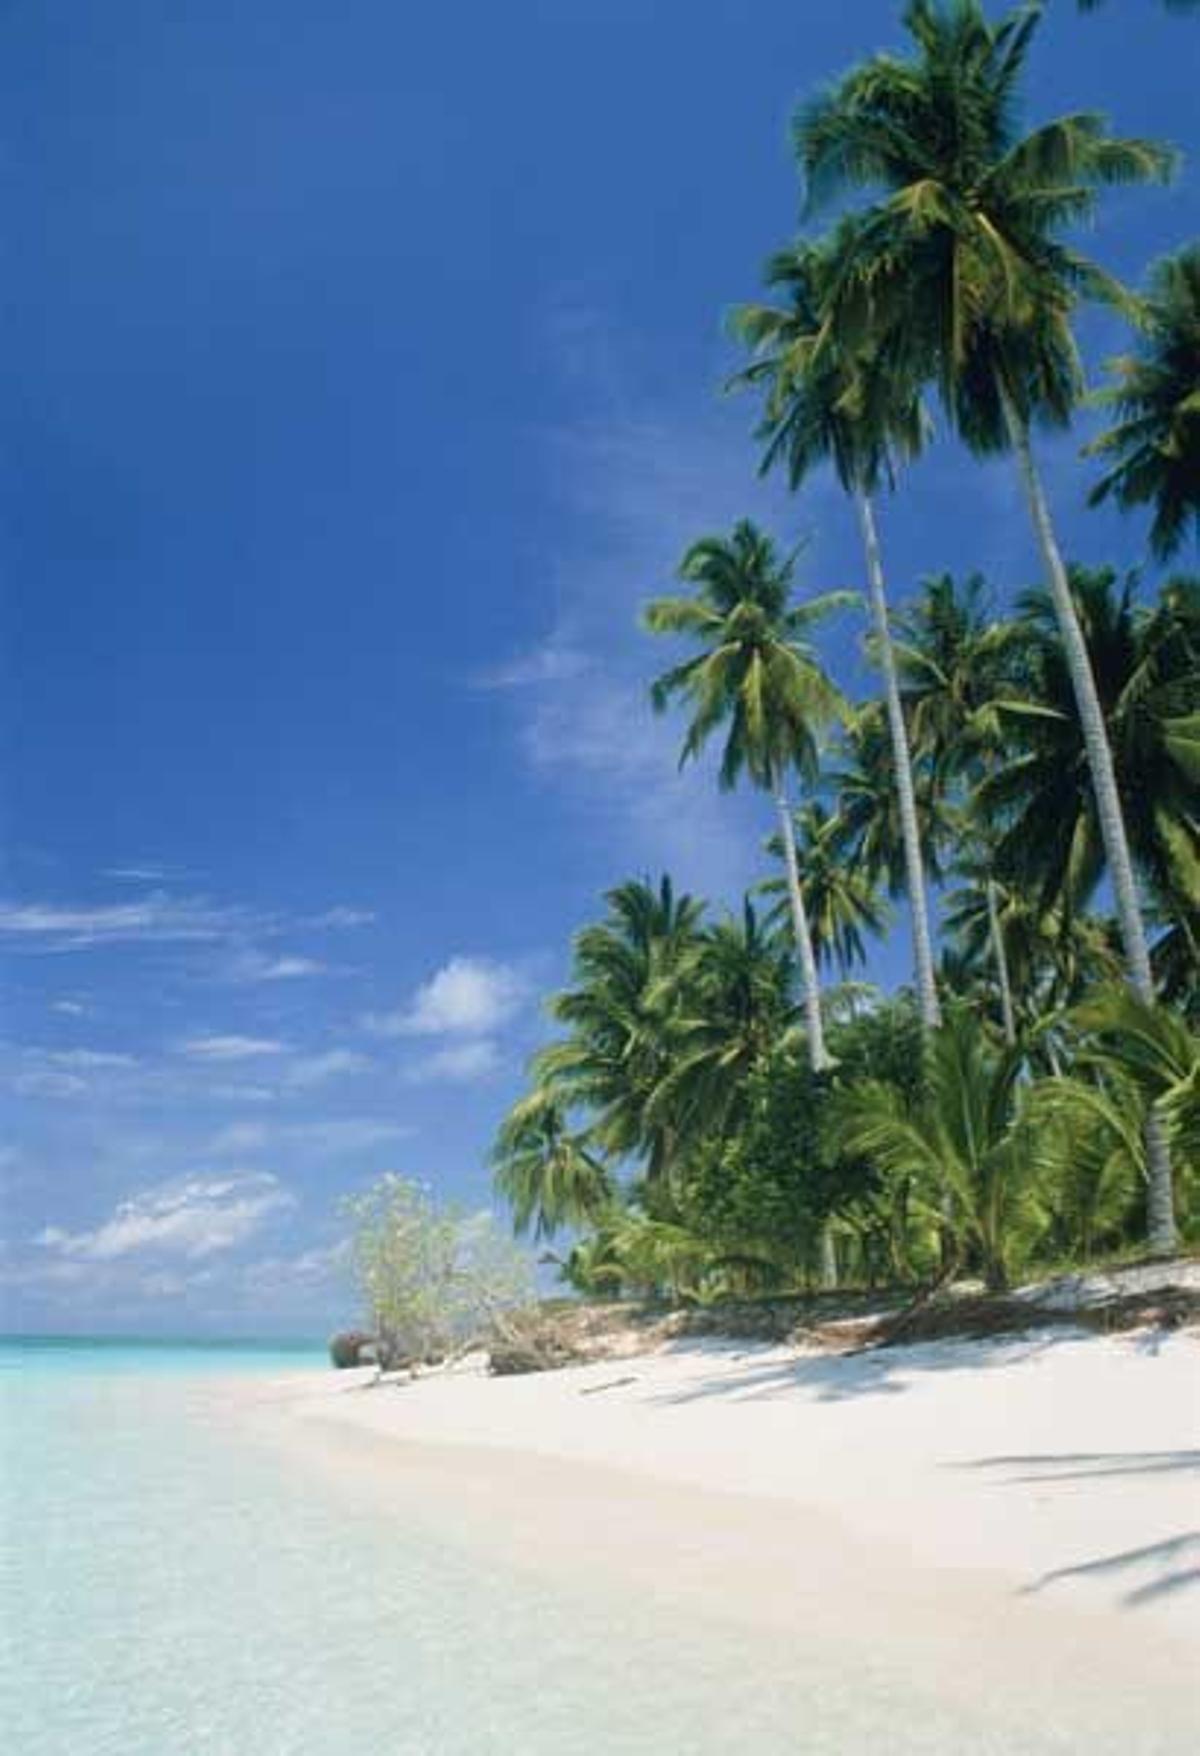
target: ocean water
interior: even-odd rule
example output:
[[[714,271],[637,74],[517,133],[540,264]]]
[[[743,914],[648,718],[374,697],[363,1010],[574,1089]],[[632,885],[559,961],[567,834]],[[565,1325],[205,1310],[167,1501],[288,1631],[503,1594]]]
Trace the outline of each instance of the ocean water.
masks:
[[[1047,1721],[1005,1730],[997,1713],[905,1692],[863,1653],[833,1653],[804,1638],[767,1637],[680,1610],[679,1602],[587,1579],[538,1579],[477,1555],[392,1505],[306,1470],[211,1418],[213,1375],[282,1373],[323,1363],[321,1355],[285,1349],[48,1342],[0,1345],[0,1746],[7,1756],[681,1756],[956,1752],[1167,1750],[1171,1741],[1089,1740]]]
[[[840,1747],[797,1736],[805,1701],[794,1676],[762,1677],[747,1649],[703,1624],[691,1628],[650,1601],[624,1602],[580,1584],[540,1584],[436,1542],[284,1465],[269,1450],[240,1442],[197,1414],[205,1376],[235,1372],[271,1374],[322,1363],[320,1354],[252,1348],[37,1342],[0,1345],[0,1503],[4,1542],[0,1594],[0,1741],[8,1756],[538,1756],[734,1751],[750,1736],[759,1752]]]

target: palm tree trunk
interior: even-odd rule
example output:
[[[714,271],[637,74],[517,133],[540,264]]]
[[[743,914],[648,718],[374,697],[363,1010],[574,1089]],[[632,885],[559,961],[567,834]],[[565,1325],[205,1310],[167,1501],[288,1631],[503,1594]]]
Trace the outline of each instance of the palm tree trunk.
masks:
[[[807,915],[800,882],[792,812],[783,789],[781,776],[776,776],[775,797],[784,851],[788,894],[803,987],[803,995],[811,1066],[815,1072],[826,1071],[832,1064],[825,1043],[820,1004],[819,980]]]
[[[912,927],[915,971],[922,1019],[927,1029],[936,1029],[942,1021],[935,980],[928,906],[913,781],[911,753],[905,724],[889,624],[880,548],[871,498],[861,490],[855,496],[865,552],[870,610],[884,684],[886,705],[892,748]]]
[[[823,1290],[835,1290],[838,1283],[838,1271],[837,1252],[831,1223],[827,1220],[821,1229],[821,1282]]]
[[[1099,826],[1111,876],[1131,989],[1147,1004],[1155,1003],[1155,991],[1133,866],[1103,710],[1043,487],[1033,458],[1028,427],[1006,397],[1005,413],[1056,613],[1075,698],[1091,774]],[[1177,1242],[1169,1150],[1160,1119],[1151,1113],[1145,1131],[1148,1172],[1148,1244],[1155,1254],[1171,1254]]]
[[[1016,1042],[1016,1029],[1008,962],[1001,928],[995,882],[989,878],[986,882],[986,893],[990,935],[997,972],[1004,1037],[1007,1045],[1012,1047]]]

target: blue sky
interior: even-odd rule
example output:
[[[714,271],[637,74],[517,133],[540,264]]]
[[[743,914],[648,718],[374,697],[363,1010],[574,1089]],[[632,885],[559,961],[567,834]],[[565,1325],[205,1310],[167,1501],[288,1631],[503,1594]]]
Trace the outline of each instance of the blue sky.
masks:
[[[859,583],[848,509],[825,481],[795,500],[755,484],[749,405],[722,399],[722,311],[757,292],[759,264],[796,224],[786,122],[793,102],[872,47],[898,40],[895,6],[867,0],[515,0],[421,9],[385,1],[12,2],[0,27],[17,245],[6,268],[4,439],[10,464],[0,679],[1,1321],[11,1328],[320,1333],[353,1310],[333,1258],[338,1197],[385,1168],[406,1171],[475,1206],[487,1199],[486,1144],[543,1027],[538,998],[564,971],[567,940],[611,882],[669,866],[684,887],[727,900],[759,872],[762,805],[715,795],[710,771],[674,772],[675,727],[650,720],[644,685],[657,662],[634,620],[692,538],[750,512],[806,547],[805,588]],[[1197,26],[1148,0],[1114,0],[1093,18],[1055,0],[1034,59],[1030,112],[1099,106],[1122,128],[1193,145]],[[941,442],[883,515],[893,596],[931,569],[984,567],[1002,595],[1032,579],[1030,547],[1009,466],[972,467]],[[1196,230],[1195,180],[1187,171],[1173,189],[1115,195],[1092,248],[1124,274]],[[1074,439],[1046,456],[1068,548],[1082,560],[1139,560],[1142,528],[1084,512]],[[827,649],[848,689],[870,687],[849,623]],[[908,971],[902,929],[874,966],[889,984]],[[1089,320],[1093,354],[1120,341],[1109,320]]]

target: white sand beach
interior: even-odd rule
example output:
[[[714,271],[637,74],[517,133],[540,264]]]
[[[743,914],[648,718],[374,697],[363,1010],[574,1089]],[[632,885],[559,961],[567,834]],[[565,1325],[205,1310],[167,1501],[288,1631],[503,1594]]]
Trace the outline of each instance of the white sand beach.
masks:
[[[1159,1749],[1200,1725],[1200,1337],[1151,1330],[1107,1338],[1062,1330],[994,1341],[951,1342],[846,1355],[691,1341],[650,1354],[526,1377],[490,1379],[477,1362],[415,1381],[372,1383],[369,1371],[299,1377],[235,1394],[253,1429],[309,1466],[332,1469],[344,1487],[522,1567],[602,1579],[743,1626],[869,1653],[940,1694],[1052,1713],[1067,1748]]]

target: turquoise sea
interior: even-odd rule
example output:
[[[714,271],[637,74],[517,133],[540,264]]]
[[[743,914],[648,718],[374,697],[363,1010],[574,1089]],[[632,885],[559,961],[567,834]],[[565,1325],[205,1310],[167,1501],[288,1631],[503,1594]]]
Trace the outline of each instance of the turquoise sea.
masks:
[[[413,1531],[307,1475],[293,1476],[276,1457],[196,1417],[197,1393],[206,1374],[280,1372],[324,1363],[317,1351],[44,1340],[0,1345],[0,1487],[4,1544],[0,1599],[0,1740],[8,1756],[452,1756],[726,1752],[752,1740],[758,1752],[844,1748],[809,1725],[803,1662],[766,1675],[744,1646],[702,1623],[692,1627],[652,1601],[622,1602],[588,1587],[532,1582]],[[886,1736],[886,1706],[867,1715]]]

